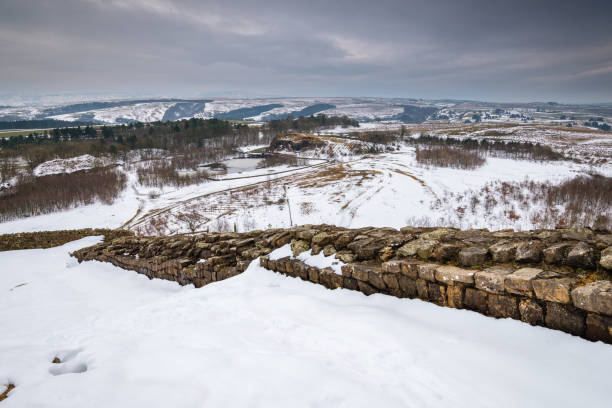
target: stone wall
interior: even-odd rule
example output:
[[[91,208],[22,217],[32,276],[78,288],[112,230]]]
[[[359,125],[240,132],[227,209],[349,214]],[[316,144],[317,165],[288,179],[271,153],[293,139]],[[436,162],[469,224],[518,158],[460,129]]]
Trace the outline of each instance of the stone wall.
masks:
[[[148,237],[123,237],[80,250],[73,254],[81,261],[96,259],[145,274],[151,278],[167,279],[198,287],[242,273],[252,260],[260,257],[260,263],[264,268],[328,287],[358,290],[368,295],[379,293],[400,297],[417,298],[447,307],[472,310],[497,318],[510,318],[563,331],[592,340],[600,340],[612,345],[612,236],[609,232],[580,229],[539,230],[526,232],[474,230],[463,231],[444,228],[372,228],[348,229],[325,225],[307,225],[288,229],[276,229],[243,233],[213,233],[194,236]],[[290,242],[294,256],[310,249],[314,255],[322,252],[344,262],[341,275],[330,268],[318,269],[291,257],[272,259],[266,254]]]

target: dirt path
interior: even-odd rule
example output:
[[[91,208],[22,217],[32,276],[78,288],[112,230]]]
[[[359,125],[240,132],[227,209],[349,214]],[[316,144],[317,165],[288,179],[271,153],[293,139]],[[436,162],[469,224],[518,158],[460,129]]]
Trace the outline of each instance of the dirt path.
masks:
[[[146,221],[150,219],[167,213],[175,209],[193,202],[216,194],[234,191],[263,184],[270,180],[262,180],[260,181],[235,187],[218,190],[193,197],[183,200],[178,201],[168,206],[157,209],[150,210],[140,218],[134,222],[138,214],[134,216],[122,226],[130,229],[143,224]],[[287,170],[271,174],[267,174],[255,176],[250,176],[238,177],[230,179],[216,180],[219,181],[223,181],[245,179],[260,177],[266,177],[270,175],[287,173],[289,172],[293,173],[285,176],[275,178],[269,181],[275,182],[291,178],[298,172],[305,169],[313,170],[316,169],[323,168],[336,164],[332,161],[327,160],[323,163],[318,163],[313,165],[302,167],[298,169]]]

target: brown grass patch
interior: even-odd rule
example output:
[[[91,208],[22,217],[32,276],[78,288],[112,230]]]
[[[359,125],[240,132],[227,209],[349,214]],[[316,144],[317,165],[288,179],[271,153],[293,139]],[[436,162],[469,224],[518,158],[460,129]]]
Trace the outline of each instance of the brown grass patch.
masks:
[[[426,187],[426,186],[425,182],[421,179],[405,171],[398,169],[394,169],[394,172],[398,173],[405,176],[409,177],[418,182],[421,186]]]
[[[360,185],[365,180],[371,179],[382,172],[374,170],[355,170],[348,168],[341,164],[340,165],[325,169],[313,175],[302,176],[297,183],[297,186],[301,188],[307,188],[320,187],[332,184],[341,180],[350,178],[357,179],[357,184]]]

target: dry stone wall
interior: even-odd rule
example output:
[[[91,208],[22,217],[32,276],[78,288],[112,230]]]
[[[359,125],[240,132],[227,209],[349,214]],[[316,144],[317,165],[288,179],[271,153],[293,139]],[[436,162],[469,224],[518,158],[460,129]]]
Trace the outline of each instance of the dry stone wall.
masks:
[[[612,236],[609,232],[584,229],[539,230],[526,232],[474,230],[464,231],[446,228],[372,228],[348,229],[325,225],[306,225],[287,229],[275,229],[242,233],[214,233],[192,236],[150,237],[123,237],[80,250],[73,254],[81,261],[94,260],[104,261],[156,278],[166,279],[198,287],[239,274],[245,270],[251,261],[259,257],[261,266],[267,269],[322,285],[331,289],[342,288],[360,291],[367,295],[379,293],[405,298],[419,298],[442,306],[476,311],[497,318],[510,318],[563,331],[592,340],[612,344]],[[329,268],[317,268],[306,264],[294,257],[305,251],[333,256],[344,263],[340,274]],[[294,256],[272,260],[268,255],[271,251],[289,243]]]

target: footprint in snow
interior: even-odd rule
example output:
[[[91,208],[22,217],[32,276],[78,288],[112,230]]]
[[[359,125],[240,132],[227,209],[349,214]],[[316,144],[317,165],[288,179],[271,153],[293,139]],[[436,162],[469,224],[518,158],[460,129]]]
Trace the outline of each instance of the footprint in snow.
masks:
[[[83,349],[75,349],[73,350],[69,350],[57,353],[53,360],[52,359],[53,366],[49,369],[49,373],[55,376],[65,374],[82,373],[87,371],[87,364],[86,364],[75,359],[75,358]]]

